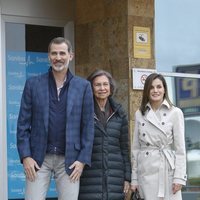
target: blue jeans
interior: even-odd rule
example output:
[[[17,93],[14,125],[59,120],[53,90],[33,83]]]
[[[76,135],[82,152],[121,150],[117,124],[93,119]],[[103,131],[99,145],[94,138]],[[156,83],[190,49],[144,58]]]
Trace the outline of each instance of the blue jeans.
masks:
[[[27,179],[26,180],[25,200],[45,200],[46,195],[49,187],[52,175],[53,175],[54,179],[55,179],[56,187],[58,195],[58,200],[76,200],[78,199],[79,187],[79,181],[75,182],[76,183],[71,182],[68,174],[66,173],[65,168],[65,157],[62,155],[51,154],[47,154],[42,165],[40,170],[37,172],[37,176],[36,181],[32,182]]]

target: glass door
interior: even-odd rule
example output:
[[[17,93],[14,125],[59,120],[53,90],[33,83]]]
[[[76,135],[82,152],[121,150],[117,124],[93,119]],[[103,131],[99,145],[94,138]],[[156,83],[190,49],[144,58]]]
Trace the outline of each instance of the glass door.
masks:
[[[169,93],[170,97],[175,105],[182,109],[184,114],[185,122],[185,136],[187,159],[187,174],[188,178],[186,186],[183,189],[183,200],[188,200],[193,199],[195,200],[200,199],[200,131],[199,133],[200,127],[200,66],[196,65],[197,66],[186,66],[182,67],[182,66],[177,67],[177,73],[160,73],[165,76],[168,86]],[[195,74],[188,74],[189,72]]]
[[[20,103],[22,93],[24,86],[25,80],[28,78],[48,71],[49,65],[47,52],[48,50],[48,45],[51,39],[60,36],[64,36],[64,27],[49,26],[26,24],[9,22],[5,22],[5,60],[6,86],[6,107],[7,125],[6,129],[7,137],[7,171],[8,195],[8,199],[20,199],[24,197],[25,176],[24,174],[22,165],[21,165],[17,151],[16,142],[16,127]],[[53,181],[48,192],[48,197],[57,197]]]

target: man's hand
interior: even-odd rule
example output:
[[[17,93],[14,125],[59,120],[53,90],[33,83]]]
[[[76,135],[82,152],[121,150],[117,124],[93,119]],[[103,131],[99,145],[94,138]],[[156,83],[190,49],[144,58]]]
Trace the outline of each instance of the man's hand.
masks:
[[[73,171],[70,176],[71,181],[74,182],[79,180],[83,170],[85,164],[78,161],[75,161],[69,168],[69,169],[73,169]]]
[[[35,160],[30,157],[27,157],[23,159],[23,163],[24,169],[25,174],[29,181],[34,181],[36,177],[37,173],[36,175],[36,169],[39,170],[40,168],[38,165]]]

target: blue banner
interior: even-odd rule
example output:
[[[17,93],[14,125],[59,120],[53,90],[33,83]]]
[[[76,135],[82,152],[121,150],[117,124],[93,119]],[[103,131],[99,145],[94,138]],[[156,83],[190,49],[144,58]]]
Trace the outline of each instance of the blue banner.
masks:
[[[176,78],[176,102],[177,106],[181,108],[184,113],[184,115],[188,115],[192,116],[199,115],[200,113],[200,79],[194,78]],[[200,65],[193,65],[189,66],[180,66],[176,67],[176,72],[186,73],[195,74],[200,74]]]
[[[21,97],[26,79],[32,76],[35,76],[48,71],[49,65],[48,57],[47,53],[25,52],[17,52],[10,51],[6,53],[6,98],[7,120],[7,156],[8,178],[8,199],[15,199],[24,198],[25,178],[23,167],[20,162],[17,150],[16,141],[17,121],[20,105]],[[52,181],[48,193],[47,197],[57,197],[54,180]]]

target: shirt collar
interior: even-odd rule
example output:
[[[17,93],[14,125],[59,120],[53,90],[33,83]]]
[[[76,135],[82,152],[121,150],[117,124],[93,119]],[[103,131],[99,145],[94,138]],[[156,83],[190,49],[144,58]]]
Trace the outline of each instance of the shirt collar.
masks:
[[[170,105],[166,99],[164,99],[160,106],[161,109],[161,107],[165,107],[169,109],[170,109],[171,106]],[[149,102],[146,104],[146,106],[147,108],[152,109],[152,108]]]
[[[66,76],[64,80],[63,85],[65,85],[69,83],[69,82],[73,77],[74,76],[69,69],[69,67],[66,73]],[[53,72],[52,71],[52,67],[49,68],[49,73],[50,77],[54,80]]]

